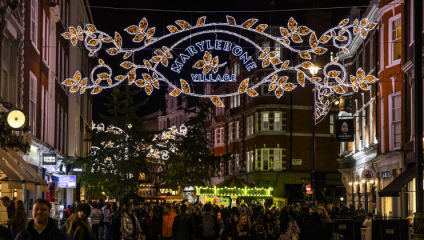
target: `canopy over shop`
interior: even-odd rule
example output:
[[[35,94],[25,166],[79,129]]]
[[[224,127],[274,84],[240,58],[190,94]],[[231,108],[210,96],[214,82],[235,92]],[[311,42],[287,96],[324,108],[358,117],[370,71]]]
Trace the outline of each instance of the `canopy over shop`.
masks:
[[[247,183],[241,180],[236,177],[232,177],[227,179],[213,187],[196,187],[196,194],[199,196],[205,196],[216,197],[214,196],[230,197],[232,201],[231,200],[231,205],[235,205],[237,198],[243,199],[248,198],[255,198],[259,199],[270,198],[274,197],[272,193],[273,189],[272,187],[266,188],[257,188],[252,184]],[[226,201],[215,201],[212,203],[223,204],[227,204]]]

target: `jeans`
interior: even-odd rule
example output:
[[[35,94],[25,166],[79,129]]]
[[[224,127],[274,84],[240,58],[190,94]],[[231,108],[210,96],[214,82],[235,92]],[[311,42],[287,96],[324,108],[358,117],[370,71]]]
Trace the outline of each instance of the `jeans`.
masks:
[[[110,222],[104,222],[104,239],[106,240],[110,240],[111,230],[111,226]]]
[[[99,224],[92,224],[92,235],[94,240],[99,240]]]

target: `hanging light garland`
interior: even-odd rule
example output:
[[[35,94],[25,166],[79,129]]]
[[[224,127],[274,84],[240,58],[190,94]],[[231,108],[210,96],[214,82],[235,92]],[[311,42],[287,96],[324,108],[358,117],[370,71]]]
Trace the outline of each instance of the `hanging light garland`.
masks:
[[[298,53],[301,59],[310,60],[313,54],[320,55],[324,54],[328,49],[321,45],[332,41],[332,45],[345,53],[349,53],[349,47],[354,36],[359,34],[363,39],[376,27],[377,23],[369,22],[367,18],[360,20],[356,19],[349,25],[349,19],[345,19],[336,26],[328,30],[318,38],[317,33],[306,26],[300,26],[292,17],[288,20],[287,27],[280,27],[280,36],[273,36],[264,32],[268,28],[268,24],[260,24],[253,28],[259,19],[249,19],[239,26],[233,17],[227,16],[227,23],[206,23],[206,16],[198,19],[194,27],[184,20],[177,20],[174,25],[166,26],[170,33],[154,38],[156,27],[148,27],[148,22],[146,18],[142,19],[138,25],[132,25],[124,30],[135,37],[131,41],[144,45],[132,49],[123,47],[121,35],[117,32],[113,36],[98,30],[93,24],[87,24],[86,29],[69,27],[69,32],[62,33],[63,37],[70,40],[74,47],[78,41],[83,41],[86,49],[90,52],[88,56],[92,56],[102,48],[103,44],[113,44],[105,51],[111,55],[123,54],[123,59],[127,59],[137,52],[146,48],[159,41],[181,33],[188,32],[189,34],[179,40],[170,47],[164,46],[155,50],[152,59],[143,59],[142,64],[136,64],[129,61],[124,61],[119,65],[128,70],[127,74],[113,77],[111,68],[100,58],[98,65],[93,68],[90,78],[83,78],[78,70],[72,78],[67,79],[61,83],[71,88],[69,92],[78,92],[82,93],[91,88],[91,94],[97,94],[106,88],[112,88],[127,80],[129,85],[135,85],[144,89],[148,95],[160,86],[159,81],[164,82],[172,88],[170,95],[176,97],[182,93],[193,96],[208,98],[218,107],[225,107],[221,98],[247,93],[251,98],[259,95],[256,89],[263,84],[269,84],[269,91],[274,91],[276,98],[281,98],[285,93],[293,90],[299,86],[304,87],[306,82],[314,84],[316,91],[316,108],[315,116],[316,120],[322,119],[328,112],[337,95],[346,93],[349,87],[356,92],[360,89],[369,91],[369,85],[379,80],[374,76],[365,74],[362,69],[358,69],[356,76],[348,77],[344,66],[339,63],[337,58],[325,65],[323,71],[324,77],[308,76],[304,71],[315,66],[308,60],[295,65],[288,60],[284,61],[280,60],[278,52],[271,51],[269,47],[261,47],[250,39],[235,31],[224,30],[218,27],[228,27],[245,30],[259,34],[272,40],[293,52]],[[218,95],[201,94],[192,92],[186,80],[180,79],[180,85],[176,86],[157,69],[159,65],[166,67],[170,65],[169,61],[174,57],[171,52],[181,43],[193,37],[212,33],[222,33],[237,37],[250,43],[258,50],[262,68],[272,67],[273,71],[260,81],[251,85],[249,77],[240,82],[237,92]],[[211,72],[216,73],[221,65],[217,57],[213,58],[206,50],[203,60],[199,60],[193,67],[201,70],[205,73]],[[305,50],[296,49],[290,45],[302,43],[308,35],[310,48]],[[295,82],[290,82],[288,76],[284,76],[284,72],[295,71],[297,74]],[[193,31],[209,27],[210,29],[192,33]],[[146,71],[140,75],[135,72],[140,69]],[[95,74],[99,69],[107,70],[96,75]]]

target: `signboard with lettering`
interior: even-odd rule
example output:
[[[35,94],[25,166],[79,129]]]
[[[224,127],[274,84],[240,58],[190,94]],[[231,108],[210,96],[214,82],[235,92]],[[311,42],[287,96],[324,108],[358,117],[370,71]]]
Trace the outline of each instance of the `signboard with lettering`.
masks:
[[[302,159],[292,159],[292,165],[302,165]]]
[[[74,175],[60,175],[59,177],[58,175],[58,179],[57,186],[59,188],[76,188],[76,176]]]
[[[374,180],[376,178],[376,174],[374,170],[372,169],[365,169],[364,171],[363,169],[362,175],[362,179],[366,180],[367,181]]]
[[[56,165],[57,163],[57,161],[56,154],[52,153],[44,153],[43,155],[43,159],[42,161],[43,165]]]
[[[336,122],[336,141],[339,142],[354,142],[354,123],[353,119],[337,119]]]

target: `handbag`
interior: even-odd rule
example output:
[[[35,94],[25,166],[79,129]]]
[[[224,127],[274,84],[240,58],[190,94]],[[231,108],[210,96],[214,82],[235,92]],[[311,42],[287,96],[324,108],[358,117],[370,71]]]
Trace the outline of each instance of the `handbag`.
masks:
[[[294,240],[298,240],[299,238],[298,234],[295,230],[294,225],[295,227],[295,223],[293,221],[292,226],[292,230],[291,239]]]

